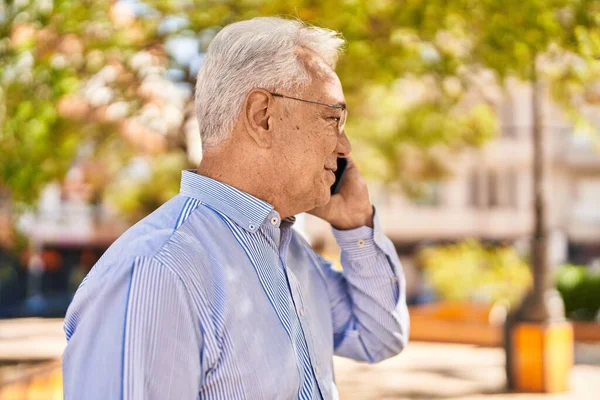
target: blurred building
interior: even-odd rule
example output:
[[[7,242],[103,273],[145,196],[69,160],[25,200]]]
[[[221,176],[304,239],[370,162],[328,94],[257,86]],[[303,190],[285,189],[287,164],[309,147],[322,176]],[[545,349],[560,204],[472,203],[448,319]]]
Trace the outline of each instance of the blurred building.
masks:
[[[470,238],[502,242],[520,242],[526,244],[533,227],[532,163],[533,159],[531,88],[526,85],[514,83],[497,108],[501,128],[498,136],[481,149],[462,152],[451,164],[452,176],[447,181],[427,183],[424,197],[413,199],[388,193],[384,190],[372,190],[372,198],[378,209],[385,232],[395,243],[401,252],[409,254],[422,243],[455,241]],[[546,154],[549,165],[550,223],[553,233],[552,257],[557,263],[566,260],[585,263],[600,255],[600,151],[589,136],[576,132],[558,107],[546,101],[543,108]],[[308,218],[305,229],[317,237],[325,235],[328,227],[313,218]],[[588,110],[588,116],[600,126],[600,111]]]

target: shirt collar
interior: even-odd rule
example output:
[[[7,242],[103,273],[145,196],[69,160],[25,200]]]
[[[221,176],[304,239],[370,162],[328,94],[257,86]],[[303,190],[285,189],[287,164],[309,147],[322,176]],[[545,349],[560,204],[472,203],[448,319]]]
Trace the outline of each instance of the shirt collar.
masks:
[[[273,224],[279,227],[281,222],[279,215],[272,205],[249,194],[224,183],[212,179],[202,175],[197,174],[195,170],[183,170],[182,175],[180,191],[181,195],[199,200],[205,204],[228,217],[241,227],[250,232],[256,232],[263,223]],[[284,222],[293,223],[295,217],[285,218]],[[274,224],[275,219],[278,221]]]

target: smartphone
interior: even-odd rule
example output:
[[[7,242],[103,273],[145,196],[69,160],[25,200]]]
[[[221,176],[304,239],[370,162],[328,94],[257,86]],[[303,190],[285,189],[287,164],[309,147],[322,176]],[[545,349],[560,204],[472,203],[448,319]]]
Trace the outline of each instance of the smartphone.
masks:
[[[334,183],[331,187],[331,195],[337,194],[341,186],[341,184],[348,162],[347,158],[342,157],[338,157],[337,160],[337,169],[335,173],[335,178],[336,178]]]

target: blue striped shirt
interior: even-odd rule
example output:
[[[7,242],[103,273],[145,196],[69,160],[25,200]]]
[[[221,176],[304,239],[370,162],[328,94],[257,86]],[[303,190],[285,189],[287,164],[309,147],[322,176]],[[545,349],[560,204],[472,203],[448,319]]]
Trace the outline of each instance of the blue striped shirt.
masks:
[[[373,228],[365,227],[344,231],[332,230],[341,249],[343,272],[336,272],[292,229],[293,218],[282,220],[271,205],[232,187],[190,171],[183,171],[180,193],[122,235],[105,253],[82,282],[67,312],[64,327],[68,342],[62,361],[65,399],[161,399],[337,399],[332,362],[333,354],[370,362],[376,362],[399,353],[407,343],[409,321],[405,300],[404,276],[393,245],[381,232],[376,217]]]

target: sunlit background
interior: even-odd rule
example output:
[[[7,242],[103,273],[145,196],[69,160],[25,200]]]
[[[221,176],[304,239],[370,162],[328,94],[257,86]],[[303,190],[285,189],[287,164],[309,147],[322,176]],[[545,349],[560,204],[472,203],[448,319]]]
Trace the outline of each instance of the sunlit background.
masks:
[[[536,223],[534,183],[545,190],[543,218],[549,286],[558,289],[574,329],[574,367],[570,375],[570,391],[561,398],[592,399],[600,397],[600,59],[600,2],[596,0],[394,0],[272,0],[163,0],[0,0],[0,399],[61,399],[60,357],[65,344],[60,323],[81,280],[111,243],[123,232],[178,192],[181,169],[196,167],[203,156],[193,108],[194,79],[211,39],[228,23],[257,16],[280,15],[340,31],[348,42],[338,67],[350,111],[347,132],[355,147],[353,156],[370,181],[371,196],[386,234],[393,240],[404,265],[412,323],[411,346],[401,355],[376,367],[336,359],[336,375],[342,399],[537,398],[545,395],[510,394],[506,391],[503,327],[508,314],[516,309],[533,284],[531,240]],[[298,217],[297,228],[319,252],[339,265],[339,252],[325,222],[303,215]],[[533,173],[537,154],[542,154],[546,173],[541,180]]]

